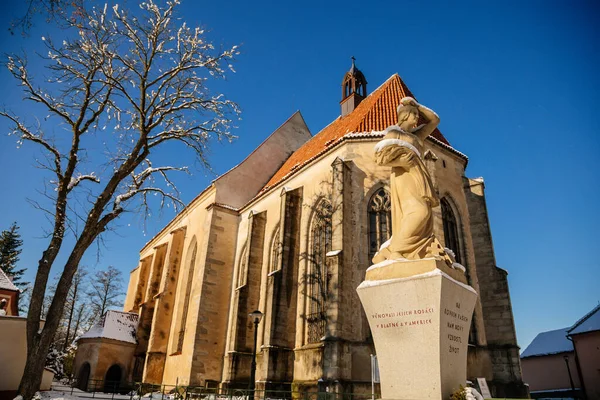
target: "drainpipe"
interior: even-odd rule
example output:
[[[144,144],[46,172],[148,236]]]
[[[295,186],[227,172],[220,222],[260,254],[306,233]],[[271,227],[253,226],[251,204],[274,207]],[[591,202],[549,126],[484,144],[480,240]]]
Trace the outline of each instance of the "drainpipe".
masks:
[[[574,383],[573,381],[571,372],[569,364],[569,355],[567,354],[563,356],[565,361],[569,379],[572,392],[574,393],[575,391]]]
[[[574,350],[574,354],[576,366],[580,382],[581,389],[583,394],[583,399],[585,400],[587,399],[585,385],[583,377],[581,371],[580,363],[579,363],[577,351],[575,344],[572,338],[568,333],[565,337],[572,342]]]

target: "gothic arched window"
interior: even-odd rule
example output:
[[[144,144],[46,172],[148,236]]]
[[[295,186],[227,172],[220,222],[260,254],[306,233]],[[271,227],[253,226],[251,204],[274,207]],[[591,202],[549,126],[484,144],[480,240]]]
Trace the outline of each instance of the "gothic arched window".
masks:
[[[390,238],[392,233],[391,216],[391,200],[388,192],[384,189],[380,187],[372,196],[369,202],[368,207],[369,231],[368,235],[369,239],[369,262],[374,257],[375,253],[379,250],[380,246]]]
[[[282,251],[280,239],[279,229],[278,227],[273,237],[271,245],[271,256],[269,269],[269,273],[277,271],[281,268],[281,261]]]
[[[247,284],[248,261],[247,252],[247,245],[245,244],[242,250],[241,257],[239,262],[239,266],[237,283],[236,287],[241,288]]]
[[[472,317],[472,319],[469,333],[468,342],[469,345],[477,345],[477,333],[475,321],[475,313]]]
[[[193,280],[198,247],[197,244],[196,237],[193,237],[187,251],[187,267],[188,273],[186,285],[185,295],[181,317],[178,321],[179,327],[177,347],[176,352],[181,353],[182,351],[188,314],[191,291]]]
[[[453,211],[447,199],[443,198],[441,201],[441,208],[442,214],[444,235],[445,241],[445,247],[451,249],[455,254],[455,258],[457,263],[462,263],[462,258],[459,239],[458,228],[457,220]]]
[[[328,279],[327,274],[326,255],[331,249],[332,227],[331,217],[332,215],[332,206],[326,201],[321,201],[318,205],[315,211],[311,227],[311,237],[312,241],[310,249],[309,268],[306,278],[308,298],[307,322],[308,326],[308,342],[313,343],[317,342],[325,335],[326,317],[326,307]]]

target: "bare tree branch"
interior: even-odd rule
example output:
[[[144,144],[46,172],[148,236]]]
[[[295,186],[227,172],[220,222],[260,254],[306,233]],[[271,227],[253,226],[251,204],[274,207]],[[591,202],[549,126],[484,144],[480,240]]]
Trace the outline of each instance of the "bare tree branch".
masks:
[[[62,20],[70,34],[61,44],[42,37],[48,53],[39,57],[50,76],[40,83],[31,73],[25,56],[11,55],[5,64],[23,90],[26,100],[44,109],[48,116],[33,129],[23,116],[16,116],[9,111],[0,111],[0,116],[8,119],[13,125],[12,132],[19,135],[19,140],[35,143],[43,149],[47,162],[38,162],[39,166],[53,171],[57,178],[47,183],[51,189],[43,193],[50,203],[33,203],[53,218],[48,244],[40,258],[28,314],[27,331],[28,358],[19,391],[25,400],[30,400],[39,386],[43,365],[39,360],[44,359],[60,321],[79,262],[89,247],[100,240],[105,231],[115,228],[111,223],[126,211],[137,211],[149,216],[151,207],[180,206],[179,192],[171,178],[172,173],[189,171],[182,165],[155,165],[155,154],[169,141],[191,151],[203,166],[208,167],[207,153],[211,139],[232,140],[231,124],[240,112],[236,104],[209,90],[210,80],[224,77],[238,51],[236,46],[218,51],[200,29],[181,24],[175,13],[180,0],[169,1],[162,7],[150,0],[131,11],[109,6],[82,11],[79,18]],[[67,256],[50,304],[46,307],[44,301],[49,274],[61,249]],[[65,230],[70,230],[76,238],[73,247],[63,249]],[[43,309],[47,311],[46,324],[40,330],[40,316]],[[58,134],[51,124],[60,121]]]

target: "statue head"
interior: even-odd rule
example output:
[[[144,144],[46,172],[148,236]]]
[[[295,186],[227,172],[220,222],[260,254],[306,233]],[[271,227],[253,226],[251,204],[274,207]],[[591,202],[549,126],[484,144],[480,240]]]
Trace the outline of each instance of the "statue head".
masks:
[[[412,105],[406,105],[400,104],[397,109],[398,124],[404,131],[409,131],[416,127],[418,123],[419,117],[419,112],[417,107]]]

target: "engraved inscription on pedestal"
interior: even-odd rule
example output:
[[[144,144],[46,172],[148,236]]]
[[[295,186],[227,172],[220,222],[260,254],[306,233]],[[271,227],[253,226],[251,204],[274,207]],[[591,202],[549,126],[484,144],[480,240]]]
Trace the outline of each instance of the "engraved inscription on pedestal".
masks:
[[[377,321],[381,320],[381,322],[375,324],[375,329],[388,329],[392,328],[415,327],[422,325],[427,325],[432,323],[432,318],[424,319],[428,314],[432,314],[434,311],[434,307],[428,307],[411,310],[401,310],[389,313],[376,313],[372,314],[371,318],[373,321]]]
[[[453,354],[457,354],[460,352],[460,348],[463,343],[462,336],[464,336],[464,332],[469,328],[465,325],[469,323],[470,318],[462,314],[461,313],[461,306],[460,302],[455,302],[454,307],[450,306],[445,307],[443,311],[442,326],[442,339],[446,339],[449,343],[447,347],[449,353]]]
[[[467,285],[455,280],[439,269],[426,268],[431,272],[403,278],[363,282],[357,290],[369,321],[378,358],[381,381],[381,393],[383,399],[444,399],[466,382],[466,360],[468,348],[468,335],[471,315],[477,298],[475,291]],[[429,263],[440,266],[445,262],[433,260],[422,260],[411,263]]]

